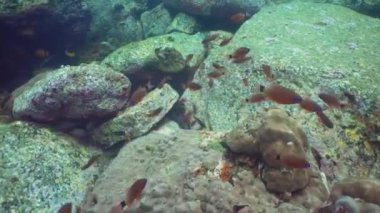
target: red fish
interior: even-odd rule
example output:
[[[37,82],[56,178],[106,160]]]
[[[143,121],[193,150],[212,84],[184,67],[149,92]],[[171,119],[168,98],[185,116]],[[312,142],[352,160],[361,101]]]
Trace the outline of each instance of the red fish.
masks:
[[[219,70],[225,69],[225,67],[218,64],[219,63],[214,62],[212,65],[214,69]]]
[[[249,48],[245,47],[241,47],[236,50],[235,51],[233,54],[229,55],[229,58],[233,60],[231,61],[234,63],[242,63],[246,61],[251,59],[251,57],[247,55],[250,50]]]
[[[280,158],[281,162],[288,168],[294,168],[299,169],[306,168],[310,168],[310,164],[305,158],[296,156],[294,155],[285,155]]]
[[[157,87],[161,89],[164,85],[165,83],[173,79],[172,78],[171,76],[166,76],[162,78],[159,83]]]
[[[235,24],[239,24],[245,21],[246,17],[246,13],[240,12],[238,13],[237,13],[233,15],[230,17],[230,21]]]
[[[193,91],[199,90],[203,87],[199,84],[194,82],[188,82],[185,86],[185,88],[187,88]]]
[[[209,88],[212,88],[214,84],[214,80],[212,79],[208,79],[208,83],[207,81]]]
[[[299,105],[301,108],[310,112],[321,112],[322,110],[322,108],[315,102],[313,100],[309,98],[303,98],[301,103]]]
[[[144,86],[140,86],[139,88],[135,90],[131,96],[131,98],[130,98],[128,106],[133,106],[140,102],[145,96],[147,93],[147,88]]]
[[[214,78],[215,79],[220,77],[226,73],[223,71],[213,71],[207,74],[208,79],[209,78]]]
[[[319,93],[318,95],[329,107],[334,108],[341,109],[342,107],[342,105],[337,97],[334,95],[329,94],[325,93]]]
[[[271,67],[269,65],[263,64],[262,66],[263,72],[265,76],[266,80],[271,81],[275,80],[274,79],[274,77],[272,73]]]
[[[34,56],[40,59],[47,59],[45,58],[49,57],[49,52],[47,50],[40,48],[38,50],[37,48],[34,52]]]
[[[220,178],[223,182],[228,181],[232,178],[231,169],[231,167],[233,166],[229,165],[229,163],[224,160],[222,162],[222,167],[220,171]]]
[[[81,208],[80,207],[76,207],[71,204],[73,203],[65,203],[58,211],[57,213],[73,213],[71,212],[79,213],[81,212]],[[72,209],[74,208],[75,208],[73,212]]]
[[[224,46],[228,44],[232,39],[232,37],[224,39],[223,39],[221,43],[220,42],[219,46]]]
[[[217,37],[218,39],[219,34],[215,33],[213,34],[208,34],[207,36],[202,42],[203,45],[207,46],[209,43],[210,42],[216,39]]]
[[[333,124],[331,120],[322,112],[324,111],[319,111],[321,112],[316,112],[317,116],[318,116],[320,121],[327,127],[329,128],[333,128]]]
[[[88,168],[93,164],[99,159],[101,155],[99,154],[92,156],[89,160],[85,165],[81,167],[81,170],[84,170]]]
[[[320,154],[316,148],[312,147],[311,148],[311,152],[313,156],[317,163],[319,169],[321,169],[321,162],[323,158],[321,154]]]
[[[154,110],[147,114],[149,115],[146,116],[150,117],[154,117],[160,114],[160,113],[163,109],[163,107],[160,107]]]
[[[146,185],[147,181],[146,177],[135,181],[128,190],[126,196],[126,201],[125,201],[127,206],[130,207],[134,202],[139,200],[141,199],[141,195]]]
[[[257,103],[265,100],[266,99],[266,95],[262,92],[256,92],[258,93],[253,93],[250,97],[245,100],[246,102],[253,103]]]
[[[247,78],[243,78],[242,81],[244,86],[247,87],[249,86],[249,82]]]
[[[296,104],[301,103],[302,99],[302,97],[292,90],[277,84],[272,84],[268,87],[264,88],[264,92],[267,98],[271,100],[280,104]]]

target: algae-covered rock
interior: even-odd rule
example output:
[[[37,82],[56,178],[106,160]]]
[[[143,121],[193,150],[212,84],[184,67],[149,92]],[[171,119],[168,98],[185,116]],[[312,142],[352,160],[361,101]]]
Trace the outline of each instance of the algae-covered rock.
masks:
[[[168,27],[172,20],[171,16],[169,12],[163,5],[162,3],[151,10],[145,12],[141,14],[141,22],[143,27],[144,35],[145,38],[156,36],[164,34],[167,27]]]
[[[109,43],[113,50],[121,45],[134,41],[142,39],[144,36],[140,19],[140,14],[148,9],[148,0],[111,0],[113,1],[105,0],[83,0],[91,12],[92,16],[91,24],[89,32],[89,37],[91,42],[101,43],[104,42]],[[102,50],[103,52],[104,46]]]
[[[202,85],[202,90],[193,92],[185,98],[197,106],[198,110],[196,115],[203,123],[210,124],[210,128],[217,130],[231,129],[237,125],[237,121],[242,117],[247,109],[254,111],[273,105],[269,103],[252,104],[247,106],[240,102],[249,96],[257,83],[265,85],[269,84],[265,79],[261,67],[264,63],[270,66],[277,82],[296,91],[302,95],[308,95],[318,98],[315,93],[321,90],[329,89],[336,92],[351,91],[367,102],[372,102],[378,99],[380,78],[376,71],[379,66],[380,49],[374,46],[380,46],[380,21],[358,13],[347,8],[335,5],[298,2],[282,4],[264,8],[240,27],[228,45],[211,49],[203,68],[198,71],[194,78]],[[248,56],[252,56],[252,60],[239,64],[235,64],[228,60],[228,56],[240,47],[246,47],[250,49]],[[207,73],[213,69],[213,62],[225,68],[225,75],[215,80],[212,89],[207,84]],[[291,111],[298,113],[298,109],[293,106],[285,106]],[[244,80],[250,84],[245,86]],[[321,82],[325,82],[322,87]]]
[[[166,30],[166,32],[170,33],[171,32],[181,32],[189,34],[193,34],[197,32],[199,30],[200,26],[195,18],[184,13],[178,13],[173,19],[173,20]]]
[[[1,1],[0,4],[0,14],[7,13],[21,12],[32,8],[35,7],[47,6],[47,5],[49,2],[49,0],[25,0],[21,1]]]
[[[95,142],[105,147],[109,147],[118,142],[124,141],[127,142],[148,132],[155,124],[161,120],[172,107],[179,97],[178,93],[167,84],[165,84],[162,88],[158,88],[148,93],[141,102],[132,107],[128,108],[121,112],[114,118],[101,125],[101,126],[94,130],[92,137]],[[157,110],[159,110],[157,115],[150,115]]]
[[[182,58],[186,58],[189,55],[193,55],[192,59],[187,64],[192,67],[200,63],[205,54],[202,43],[203,36],[201,34],[189,35],[182,33],[173,33],[171,34],[153,37],[145,40],[128,44],[116,50],[105,58],[101,63],[108,66],[119,72],[126,74],[130,74],[145,68],[154,68],[158,69],[159,60],[156,56],[155,51],[158,48],[164,49],[167,48],[173,48],[181,54]]]
[[[173,73],[182,71],[186,66],[187,64],[187,60],[183,57],[181,53],[174,48],[170,48],[166,47],[167,48],[159,48],[155,49],[155,54],[158,60],[157,59],[156,67],[160,70],[164,72],[166,72]]]
[[[40,74],[36,76],[25,85],[14,92],[14,96],[12,111],[14,117],[19,118],[30,118],[40,121],[52,121],[60,118],[73,119],[86,119],[92,117],[103,117],[115,113],[123,107],[127,101],[131,84],[127,77],[109,68],[94,64],[84,64],[77,66],[66,66],[53,71]]]
[[[245,12],[250,14],[254,14],[256,12],[265,4],[265,0],[234,0],[230,1],[222,0],[223,1],[217,0],[200,0],[202,1],[192,0],[185,1],[177,0],[164,0],[164,4],[175,9],[181,11],[194,15],[206,16],[214,18],[228,18],[233,15],[239,12]]]
[[[83,198],[87,187],[94,179],[93,174],[94,170],[82,171],[80,167],[85,164],[95,152],[87,148],[80,145],[72,138],[53,132],[49,129],[37,126],[33,124],[19,121],[7,124],[0,123],[0,192],[0,212],[56,212],[59,207],[68,202],[80,203]]]
[[[304,169],[299,169],[291,171],[281,171],[277,169],[267,167],[265,168],[264,168],[261,175],[264,182],[268,191],[273,192],[281,193],[298,191],[304,189],[308,184],[310,179],[310,175],[308,170]]]

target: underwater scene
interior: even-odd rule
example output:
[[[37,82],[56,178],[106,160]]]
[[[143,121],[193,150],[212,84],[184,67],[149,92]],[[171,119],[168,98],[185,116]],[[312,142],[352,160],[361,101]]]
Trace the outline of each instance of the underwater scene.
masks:
[[[0,213],[380,213],[380,0],[56,0],[0,0]]]

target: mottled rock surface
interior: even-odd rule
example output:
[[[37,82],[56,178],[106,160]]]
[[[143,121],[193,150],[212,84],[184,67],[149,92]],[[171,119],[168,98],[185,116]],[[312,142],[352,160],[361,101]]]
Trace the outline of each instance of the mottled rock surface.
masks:
[[[172,107],[179,98],[179,94],[166,83],[161,89],[158,88],[148,93],[141,102],[132,107],[127,108],[119,113],[116,117],[105,123],[93,131],[92,139],[97,143],[105,147],[109,147],[116,143],[123,141],[127,142],[148,132],[155,124],[161,120]],[[162,108],[157,115],[152,116],[149,114],[160,108]]]
[[[133,140],[122,148],[117,156],[97,181],[91,194],[97,197],[97,203],[85,206],[85,210],[100,212],[107,212],[115,205],[119,204],[124,198],[126,189],[138,178],[148,178],[148,183],[142,195],[141,201],[133,210],[147,212],[232,212],[234,205],[248,204],[250,209],[256,212],[277,212],[278,208],[285,212],[289,212],[293,209],[300,209],[305,212],[308,205],[320,205],[325,198],[320,196],[318,186],[313,185],[314,193],[292,196],[292,203],[281,203],[275,196],[267,192],[261,180],[253,175],[251,171],[244,168],[237,169],[233,176],[233,185],[229,182],[220,180],[220,164],[223,154],[220,149],[216,149],[211,144],[220,142],[223,134],[218,135],[214,132],[183,130],[165,124],[163,127],[144,136]]]
[[[204,56],[205,52],[202,43],[203,36],[200,34],[196,34],[191,36],[183,33],[174,33],[166,35],[158,36],[146,39],[142,41],[130,43],[116,50],[106,57],[101,63],[108,66],[119,72],[126,74],[130,74],[145,68],[157,68],[159,61],[154,51],[158,48],[164,49],[166,47],[173,48],[180,52],[183,58],[193,53],[192,59],[188,63],[189,66],[194,66],[200,63]]]
[[[218,130],[227,130],[232,129],[252,114],[256,116],[273,107],[285,110],[301,125],[310,141],[310,145],[318,149],[323,157],[322,168],[330,180],[347,176],[368,176],[379,179],[376,143],[376,126],[379,122],[378,110],[380,89],[379,85],[380,79],[377,70],[379,66],[380,48],[373,48],[380,45],[380,21],[358,13],[347,8],[335,5],[298,2],[265,7],[252,18],[245,22],[235,35],[229,44],[223,47],[213,46],[205,62],[205,66],[198,70],[193,80],[201,85],[203,89],[196,91],[186,90],[182,98],[196,105],[197,111],[195,117],[201,120],[209,129]],[[248,104],[244,101],[253,91],[257,91],[257,83],[266,86],[270,84],[263,73],[262,64],[270,65],[276,82],[297,92],[302,96],[309,97],[320,105],[324,104],[318,97],[319,91],[337,95],[342,102],[350,102],[344,94],[349,93],[355,96],[357,103],[345,110],[334,110],[328,109],[323,112],[330,118],[334,125],[333,129],[326,129],[314,113],[305,113],[296,105],[281,105],[269,101],[253,104]],[[241,47],[247,47],[251,50],[248,54],[252,59],[243,63],[232,63],[228,56]],[[225,75],[213,81],[213,87],[209,87],[207,74],[214,69],[213,62],[224,67]],[[253,122],[261,117],[252,117]],[[365,122],[373,122],[369,126]]]
[[[79,203],[83,198],[87,187],[94,179],[95,170],[90,170],[82,171],[80,167],[85,164],[94,153],[94,150],[79,145],[75,140],[70,137],[56,133],[46,128],[38,126],[34,124],[19,121],[11,123],[0,123],[0,192],[0,212],[56,212],[58,208],[67,202]]]
[[[194,15],[208,16],[214,18],[228,18],[233,15],[239,12],[245,12],[253,14],[259,10],[266,2],[262,0],[234,0],[230,1],[224,0],[220,1],[216,0],[199,0],[201,1],[193,0],[188,0],[184,1],[178,0],[164,0],[163,2],[168,6],[176,9],[177,10],[182,11]]]
[[[170,24],[172,20],[171,16],[169,12],[163,5],[162,3],[151,10],[145,12],[141,14],[141,21],[144,33],[144,37],[146,38],[154,36],[156,36],[164,34],[166,29]]]
[[[176,32],[183,32],[189,34],[193,34],[197,32],[200,28],[200,26],[196,19],[195,18],[184,13],[178,13],[173,19],[173,20],[166,30],[167,33]]]
[[[51,121],[59,119],[86,119],[90,117],[103,117],[115,113],[123,107],[127,101],[131,84],[127,77],[109,68],[94,64],[83,64],[78,66],[66,66],[54,71],[43,73],[36,76],[23,86],[14,92],[14,96],[12,111],[14,117],[19,118],[29,118],[40,121]]]
[[[141,25],[140,18],[137,14],[140,14],[148,9],[148,0],[131,0],[127,1],[121,0],[84,0],[84,1],[93,15],[92,22],[89,34],[89,38],[91,42],[107,42],[113,49],[121,45],[132,41],[141,40],[144,36]]]

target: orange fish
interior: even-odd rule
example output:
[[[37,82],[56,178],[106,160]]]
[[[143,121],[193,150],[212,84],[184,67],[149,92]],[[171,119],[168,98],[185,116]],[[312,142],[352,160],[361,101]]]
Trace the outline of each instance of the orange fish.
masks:
[[[147,88],[144,86],[140,86],[139,88],[135,90],[131,96],[131,98],[130,98],[128,106],[133,106],[140,102],[145,96],[147,93]]]
[[[207,81],[209,88],[212,88],[214,84],[214,83],[213,79],[208,79],[208,83]]]
[[[264,88],[264,92],[267,98],[277,103],[282,104],[294,104],[301,103],[302,99],[302,97],[292,90],[277,84],[272,84],[268,87]]]
[[[322,112],[324,111],[319,111],[321,112],[316,112],[317,116],[318,116],[320,121],[327,127],[329,128],[333,128],[333,124],[331,120]]]
[[[321,112],[322,110],[322,108],[315,102],[309,98],[303,98],[301,103],[299,105],[301,108],[310,112]]]
[[[191,61],[194,55],[192,54],[190,54],[186,56],[186,60],[184,61],[188,62]]]
[[[92,156],[89,160],[85,165],[81,167],[81,170],[84,170],[88,168],[93,164],[99,159],[101,155],[99,154]]]
[[[235,24],[239,24],[245,21],[246,17],[246,13],[240,12],[238,13],[237,13],[233,15],[230,17],[230,21]]]
[[[188,82],[185,87],[193,91],[200,90],[202,87],[200,84],[193,82]]]
[[[217,70],[225,69],[225,67],[218,64],[219,63],[213,62],[215,63],[212,63],[213,68]]]
[[[219,35],[220,34],[215,33],[213,34],[208,34],[207,36],[202,42],[203,45],[207,46],[209,43],[210,42],[216,39]]]
[[[231,61],[234,63],[242,63],[250,59],[252,57],[248,56],[247,58],[247,55],[250,50],[249,48],[245,47],[241,47],[236,50],[235,51],[233,54],[229,55],[229,58],[233,60]]]
[[[246,102],[253,103],[257,103],[265,100],[266,99],[266,95],[262,92],[256,92],[258,93],[253,93],[250,97],[245,100]]]
[[[311,148],[311,152],[313,156],[317,163],[319,170],[321,167],[321,162],[323,158],[321,154],[320,154],[316,148],[312,147]]]
[[[147,181],[146,177],[135,181],[128,190],[126,194],[126,204],[129,208],[135,201],[137,201],[141,199],[141,195],[146,185]]]
[[[163,107],[160,107],[152,111],[148,114],[148,117],[154,117],[158,115],[159,113],[160,115],[160,113],[163,109]]]
[[[73,213],[71,212],[79,213],[81,212],[81,208],[79,207],[75,207],[74,205],[75,210],[73,211],[72,212],[73,207],[72,203],[65,203],[58,211],[57,213]]]
[[[293,155],[286,155],[281,157],[280,158],[281,162],[288,168],[295,168],[299,169],[306,168],[310,168],[310,163],[304,158]]]
[[[213,79],[218,78],[225,74],[225,72],[223,71],[214,71],[212,72],[211,72],[207,74],[208,78],[215,78]]]
[[[246,87],[250,86],[249,85],[249,82],[247,78],[243,78],[242,81],[243,81],[243,85]]]
[[[224,46],[228,44],[232,39],[232,37],[224,39],[223,39],[219,45],[220,46]]]
[[[34,52],[34,56],[40,59],[45,59],[49,56],[49,52],[47,50],[40,48],[38,50],[37,48]]]
[[[232,178],[231,171],[231,167],[228,163],[227,161],[223,160],[222,165],[222,167],[220,171],[220,178],[223,182],[228,181]]]
[[[262,66],[263,72],[265,76],[266,80],[271,81],[275,80],[274,79],[274,77],[272,73],[271,67],[269,65],[263,64]]]
[[[341,109],[342,107],[342,105],[337,97],[334,95],[329,94],[325,93],[319,93],[318,95],[329,107],[334,108]]]
[[[164,85],[165,83],[173,79],[172,78],[171,76],[166,76],[162,78],[159,83],[157,87],[161,89]]]

